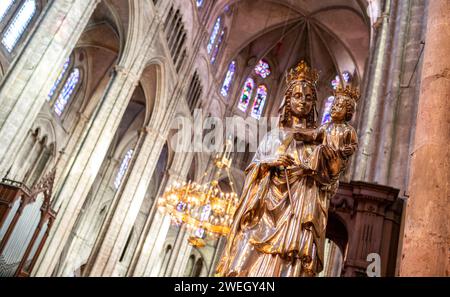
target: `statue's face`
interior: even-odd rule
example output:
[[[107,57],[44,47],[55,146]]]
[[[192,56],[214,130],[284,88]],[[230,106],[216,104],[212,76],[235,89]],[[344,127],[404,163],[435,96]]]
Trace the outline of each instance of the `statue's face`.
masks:
[[[334,101],[334,102],[331,108],[330,115],[333,121],[337,122],[341,122],[345,120],[347,111],[346,99],[344,97],[338,96]]]
[[[293,114],[301,118],[303,118],[310,113],[313,106],[313,92],[312,88],[308,85],[304,83],[300,83],[294,85],[292,89],[290,102],[291,104],[291,110]]]

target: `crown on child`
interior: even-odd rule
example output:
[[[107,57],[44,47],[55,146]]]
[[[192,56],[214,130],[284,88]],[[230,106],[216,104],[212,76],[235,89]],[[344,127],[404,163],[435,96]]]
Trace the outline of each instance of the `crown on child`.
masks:
[[[346,86],[345,88],[341,86],[338,86],[335,91],[335,97],[340,96],[344,96],[353,99],[356,104],[359,101],[360,97],[360,95],[359,90],[349,87],[351,86]]]
[[[306,81],[316,85],[317,82],[319,78],[319,76],[318,72],[314,69],[310,68],[304,60],[302,60],[297,66],[289,71],[286,76],[286,82],[289,86],[292,82],[297,81]]]

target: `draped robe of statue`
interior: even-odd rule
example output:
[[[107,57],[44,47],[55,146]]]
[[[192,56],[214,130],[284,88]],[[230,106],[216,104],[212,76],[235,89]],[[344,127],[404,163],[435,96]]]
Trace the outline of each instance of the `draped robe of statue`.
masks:
[[[324,247],[329,199],[337,189],[337,178],[328,173],[327,161],[319,154],[315,153],[316,145],[294,140],[295,128],[280,128],[270,131],[261,143],[253,160],[246,170],[246,177],[241,198],[225,248],[217,269],[217,276],[314,276],[323,269],[324,257]],[[284,153],[294,158],[295,164],[286,168],[269,169],[266,165]],[[314,171],[307,168],[314,168]]]

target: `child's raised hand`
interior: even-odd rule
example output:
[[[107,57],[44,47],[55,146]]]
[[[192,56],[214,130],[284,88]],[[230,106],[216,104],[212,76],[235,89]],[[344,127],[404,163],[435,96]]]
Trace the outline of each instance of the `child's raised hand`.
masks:
[[[346,146],[342,149],[341,150],[342,154],[346,157],[348,157],[352,155],[354,150],[353,149],[351,146]]]

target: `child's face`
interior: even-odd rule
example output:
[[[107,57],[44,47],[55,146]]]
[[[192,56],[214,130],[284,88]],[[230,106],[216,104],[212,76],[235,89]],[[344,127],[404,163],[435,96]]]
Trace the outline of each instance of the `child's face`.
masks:
[[[337,97],[332,105],[330,115],[333,121],[337,121],[340,122],[345,121],[346,116],[347,112],[346,102],[345,98],[341,97]]]

